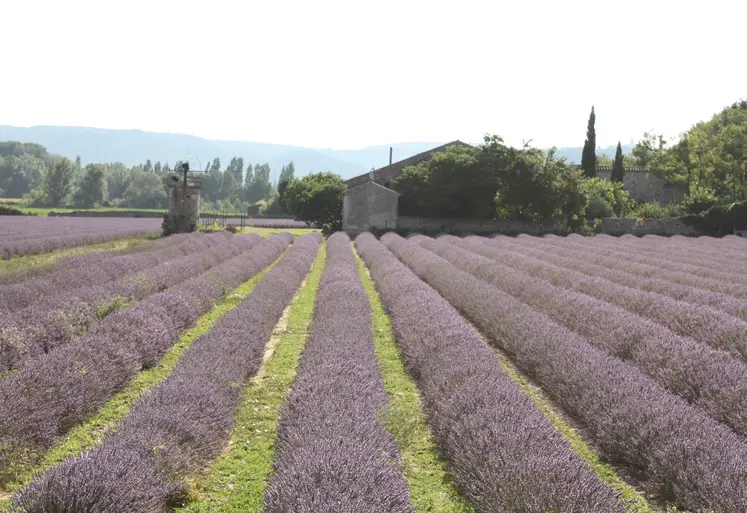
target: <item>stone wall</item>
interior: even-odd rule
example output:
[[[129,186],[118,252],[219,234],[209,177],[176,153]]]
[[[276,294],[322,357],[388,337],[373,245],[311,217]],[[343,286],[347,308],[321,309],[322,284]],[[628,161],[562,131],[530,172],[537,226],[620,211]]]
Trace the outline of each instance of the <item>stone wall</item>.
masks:
[[[374,182],[369,182],[362,185],[348,189],[343,201],[343,230],[352,236],[362,232],[373,230],[395,229],[398,216],[398,202],[399,194]]]
[[[648,218],[643,220],[642,224],[638,226],[635,218],[604,218],[602,221],[602,233],[613,235],[617,235],[632,234],[640,236],[649,234],[666,236],[677,235],[684,235],[695,236],[700,234],[697,230],[685,224],[680,220],[676,218],[664,218],[658,219]]]
[[[567,233],[567,223],[563,220],[539,222],[503,220],[460,219],[442,218],[428,218],[400,216],[397,221],[397,230],[409,232],[448,233],[500,234],[518,234],[523,233],[537,235],[552,233],[563,234]]]
[[[636,169],[634,170],[627,170],[624,176],[623,185],[628,192],[631,199],[637,202],[655,202],[664,205],[672,203],[679,203],[684,199],[685,191],[683,187],[678,186],[667,183],[666,181],[652,175],[645,169]],[[597,176],[603,179],[610,180],[611,176],[611,170],[605,169],[612,166],[600,166],[597,170]]]

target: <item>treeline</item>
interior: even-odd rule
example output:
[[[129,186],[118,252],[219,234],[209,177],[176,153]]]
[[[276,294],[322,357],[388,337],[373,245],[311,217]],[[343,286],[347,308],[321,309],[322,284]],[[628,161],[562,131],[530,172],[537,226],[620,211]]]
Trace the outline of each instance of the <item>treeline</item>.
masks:
[[[0,197],[27,199],[30,205],[55,207],[68,206],[79,208],[114,207],[163,209],[168,207],[169,184],[172,176],[181,173],[182,161],[176,162],[173,167],[166,163],[148,161],[129,168],[120,162],[82,165],[79,157],[74,161],[50,153],[38,143],[0,142]],[[224,169],[217,157],[207,166],[203,174],[202,209],[244,213],[248,205],[263,203],[263,210],[274,204],[277,211],[277,184],[272,182],[270,164],[245,164],[242,157],[234,157]],[[294,177],[295,169],[292,161],[280,171],[279,181],[287,181]]]

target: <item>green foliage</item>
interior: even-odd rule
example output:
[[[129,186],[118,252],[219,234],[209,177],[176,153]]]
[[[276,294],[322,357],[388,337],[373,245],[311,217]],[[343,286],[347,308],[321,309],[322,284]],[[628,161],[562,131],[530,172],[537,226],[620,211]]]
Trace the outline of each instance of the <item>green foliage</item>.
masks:
[[[147,173],[143,171],[135,171],[127,188],[124,192],[121,199],[121,205],[132,208],[164,208],[168,206],[168,201],[162,178],[152,173]]]
[[[513,218],[523,220],[548,220],[560,216],[568,218],[571,224],[582,219],[586,208],[587,199],[583,191],[583,181],[581,173],[561,159],[556,158],[554,148],[547,152],[531,148],[520,150],[510,148],[507,153],[508,164],[498,173],[498,191],[496,197],[497,213],[499,218]]]
[[[650,167],[654,162],[659,154],[664,150],[666,143],[662,135],[651,132],[645,132],[642,140],[638,142],[632,150],[632,154],[636,161],[635,165],[645,167]]]
[[[619,141],[616,149],[616,153],[613,165],[613,169],[611,175],[611,181],[623,183],[624,179],[625,172],[624,165],[623,156],[621,143]]]
[[[346,188],[346,184],[340,176],[330,172],[322,172],[308,175],[300,179],[292,179],[288,184],[284,194],[285,202],[290,213],[298,219],[304,221],[329,233],[340,230],[342,223],[342,203]]]
[[[278,182],[280,183],[289,181],[295,177],[295,166],[292,160],[287,166],[282,167]]]
[[[682,204],[683,209],[689,214],[699,214],[720,203],[719,200],[711,191],[699,191],[685,198]]]
[[[732,233],[734,229],[747,229],[747,201],[730,203],[726,205],[717,205],[712,207],[698,215],[688,215],[681,218],[685,223],[706,234],[714,236],[720,236]]]
[[[393,188],[402,194],[400,205],[403,214],[436,217],[493,218],[494,213],[493,200],[497,190],[494,171],[483,161],[480,148],[453,146],[437,154],[430,160],[405,169],[403,175],[393,183]]]
[[[604,199],[596,197],[590,200],[586,210],[586,219],[599,219],[609,217],[614,217],[614,211],[612,205]]]
[[[634,209],[633,214],[635,217],[642,218],[654,218],[677,217],[683,214],[684,210],[682,204],[670,204],[662,207],[658,202],[649,202],[647,203],[643,203],[639,205]]]
[[[583,148],[581,166],[584,176],[591,178],[596,176],[596,164],[597,166],[596,152],[595,112],[593,105],[592,108],[587,126],[587,133],[585,142]]]
[[[593,219],[605,217],[612,217],[612,215],[599,215],[601,211],[608,213],[603,203],[611,207],[613,215],[623,217],[629,214],[635,205],[629,197],[629,193],[620,182],[614,182],[596,177],[589,179],[584,179],[582,185],[582,190],[588,200],[589,204],[586,208],[585,219]]]
[[[722,201],[731,202],[747,199],[747,101],[739,101],[716,114],[708,121],[698,123],[680,137],[680,141],[671,148],[661,150],[651,161],[650,166],[653,173],[671,182],[684,185],[689,195],[711,194]]]
[[[45,170],[42,183],[43,191],[49,204],[53,207],[59,206],[68,198],[73,186],[73,179],[74,171],[72,162],[66,158],[59,158],[54,161],[50,167]]]
[[[106,200],[107,194],[107,180],[105,174],[104,167],[99,164],[88,164],[81,178],[77,184],[73,198],[75,205],[85,208],[94,208],[101,205]]]

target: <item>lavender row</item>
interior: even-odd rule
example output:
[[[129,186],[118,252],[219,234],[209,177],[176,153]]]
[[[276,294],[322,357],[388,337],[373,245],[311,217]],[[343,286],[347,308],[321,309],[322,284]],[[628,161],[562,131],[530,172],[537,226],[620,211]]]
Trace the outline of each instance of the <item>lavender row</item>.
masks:
[[[589,258],[593,257],[596,263],[615,270],[622,270],[646,277],[659,278],[693,287],[727,294],[737,297],[744,297],[747,293],[747,287],[737,281],[718,276],[706,277],[693,274],[690,266],[678,266],[674,264],[663,267],[660,262],[638,258],[629,252],[616,252],[612,255],[606,255],[592,245],[584,245],[574,250],[584,252]],[[559,252],[563,250],[564,244],[555,243]],[[510,243],[521,243],[521,239],[513,239]],[[506,238],[501,236],[501,240]]]
[[[549,511],[568,512],[625,511],[624,506],[579,458],[548,420],[505,372],[481,337],[446,300],[416,276],[369,233],[356,238],[356,246],[369,268],[390,318],[408,370],[420,388],[429,425],[441,452],[449,462],[450,472],[461,491],[480,512],[516,511],[543,513]],[[429,265],[425,256],[421,264]]]
[[[747,242],[741,237],[730,236],[722,238],[703,236],[694,238],[678,235],[667,237],[648,235],[639,238],[634,236],[613,237],[608,235],[600,235],[592,238],[589,242],[595,242],[611,244],[618,242],[620,246],[646,252],[665,253],[675,259],[688,258],[693,254],[709,259],[714,258],[721,261],[728,266],[743,271],[746,263],[740,259],[747,247]],[[569,241],[578,239],[573,236]]]
[[[210,332],[196,340],[184,354],[169,377],[149,394],[137,402],[130,413],[100,447],[88,454],[66,460],[37,479],[14,497],[23,512],[64,511],[105,511],[109,512],[162,511],[179,502],[185,491],[184,478],[190,473],[200,470],[219,454],[231,431],[234,414],[242,395],[242,385],[258,371],[262,362],[264,349],[272,330],[307,274],[317,252],[321,236],[314,234],[299,238],[280,262],[261,279],[250,296],[218,322]]]
[[[11,257],[49,252],[53,250],[111,241],[120,238],[152,234],[160,231],[160,220],[154,219],[87,219],[74,222],[63,222],[50,218],[29,218],[13,216],[13,219],[0,219],[0,258],[7,259]],[[65,235],[60,235],[60,231],[66,231]]]
[[[117,307],[166,289],[202,273],[220,263],[241,253],[257,243],[262,238],[256,235],[231,238],[227,240],[222,238],[202,240],[190,245],[188,254],[177,258],[173,258],[153,267],[110,282],[67,291],[46,298],[40,302],[19,311],[0,313],[0,372],[16,368],[25,361],[47,353],[83,334],[92,325]]]
[[[91,266],[97,265],[107,259],[125,255],[156,251],[181,243],[198,234],[176,234],[148,241],[118,249],[107,251],[92,251],[84,254],[63,256],[56,260],[52,265],[30,266],[25,266],[10,273],[0,276],[0,294],[4,286],[16,284],[28,279],[47,279],[47,276],[60,271],[68,267]]]
[[[402,260],[462,312],[497,345],[504,349],[518,366],[544,388],[554,401],[583,426],[586,435],[609,461],[626,467],[644,489],[661,500],[689,510],[710,509],[720,513],[735,513],[747,510],[747,446],[743,438],[667,391],[629,363],[623,362],[590,345],[584,338],[555,323],[526,304],[448,263],[427,250],[394,234],[387,234],[381,239]]]
[[[371,309],[347,235],[339,231],[328,239],[326,265],[317,294],[312,332],[306,344],[291,392],[282,409],[277,434],[275,473],[270,479],[266,493],[264,513],[285,513],[291,511],[379,512],[384,513],[415,512],[409,501],[407,487],[398,465],[400,458],[393,438],[376,416],[387,407],[387,397],[379,371],[373,343]]]
[[[61,262],[59,268],[33,279],[6,285],[0,285],[0,310],[16,310],[27,307],[53,294],[67,294],[76,289],[106,283],[144,270],[167,261],[205,249],[230,240],[230,233],[228,237],[221,232],[213,234],[195,234],[180,238],[177,244],[159,245],[148,251],[108,256],[104,253],[92,253]]]
[[[561,267],[553,263],[557,258],[550,253],[542,260],[530,256],[526,253],[514,253],[505,249],[505,244],[498,244],[488,239],[471,237],[463,240],[449,237],[448,240],[478,254],[516,268],[564,288],[575,290],[653,321],[680,335],[731,353],[740,359],[747,360],[747,322],[725,313],[711,308],[676,300],[661,294],[618,284],[602,276],[588,275]]]
[[[616,240],[608,242],[603,238],[599,243],[595,237],[581,241],[574,237],[567,240],[555,243],[563,248],[569,246],[575,249],[590,251],[596,255],[617,259],[624,259],[629,262],[638,264],[654,266],[660,269],[677,273],[684,273],[705,279],[733,283],[747,284],[747,278],[744,273],[745,269],[741,267],[734,268],[729,264],[719,264],[714,266],[717,260],[713,255],[693,254],[693,245],[688,245],[677,251],[645,251],[646,246],[639,243],[630,244]]]
[[[681,301],[699,306],[705,306],[728,313],[747,321],[747,298],[738,298],[726,294],[705,290],[652,277],[647,277],[620,269],[613,269],[594,263],[596,258],[583,251],[571,251],[559,249],[536,238],[521,238],[515,241],[497,238],[494,246],[511,253],[513,259],[524,260],[524,255],[593,276],[599,277],[624,286],[657,293]]]
[[[535,308],[556,322],[586,337],[589,343],[625,361],[629,361],[667,389],[701,408],[714,419],[727,425],[743,436],[747,433],[747,366],[724,352],[705,347],[691,338],[678,336],[669,330],[644,318],[584,294],[562,288],[459,247],[460,241],[449,243],[418,236],[417,243],[437,254],[458,268],[474,275]],[[555,282],[574,283],[574,276],[565,277],[560,270],[549,278]],[[586,279],[596,285],[605,286],[598,281]],[[609,296],[616,297],[614,291]]]
[[[96,411],[116,392],[122,389],[141,369],[155,365],[170,346],[177,342],[179,334],[213,306],[213,302],[266,267],[278,257],[292,241],[292,235],[284,233],[263,240],[247,251],[219,265],[199,276],[186,281],[166,291],[155,294],[131,307],[115,312],[96,325],[87,335],[38,358],[0,381],[0,482],[13,476],[12,464],[28,456],[33,460],[69,429]]]

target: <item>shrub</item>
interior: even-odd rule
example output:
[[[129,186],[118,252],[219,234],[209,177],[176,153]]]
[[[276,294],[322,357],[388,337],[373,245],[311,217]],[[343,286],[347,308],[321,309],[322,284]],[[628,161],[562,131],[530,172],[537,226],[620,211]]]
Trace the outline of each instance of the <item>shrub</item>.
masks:
[[[609,217],[614,217],[615,214],[612,205],[604,199],[598,197],[591,200],[586,210],[586,219],[595,219]]]

